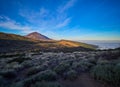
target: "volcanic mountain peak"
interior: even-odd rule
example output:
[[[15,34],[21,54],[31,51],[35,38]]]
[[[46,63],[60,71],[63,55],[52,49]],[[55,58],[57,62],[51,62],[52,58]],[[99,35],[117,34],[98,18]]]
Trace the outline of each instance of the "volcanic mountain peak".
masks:
[[[37,40],[52,40],[46,36],[43,35],[37,32],[33,32],[27,35],[26,36],[26,37]]]
[[[29,33],[32,34],[41,34],[37,32],[31,32],[33,33]]]

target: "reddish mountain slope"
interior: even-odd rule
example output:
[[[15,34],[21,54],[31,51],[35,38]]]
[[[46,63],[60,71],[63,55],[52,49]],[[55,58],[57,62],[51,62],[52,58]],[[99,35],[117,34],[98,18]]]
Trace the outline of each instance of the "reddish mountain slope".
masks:
[[[26,37],[37,40],[51,40],[51,39],[37,32],[33,32],[27,35],[26,36]]]

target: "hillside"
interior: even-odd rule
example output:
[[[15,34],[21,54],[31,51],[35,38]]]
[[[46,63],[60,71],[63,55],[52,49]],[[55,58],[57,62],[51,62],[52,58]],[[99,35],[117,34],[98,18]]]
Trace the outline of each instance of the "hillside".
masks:
[[[68,47],[82,47],[94,49],[98,47],[97,46],[93,45],[80,42],[73,41],[67,40],[60,40],[58,43]]]
[[[73,41],[67,40],[61,40],[55,41],[57,40],[53,40],[49,41],[41,41],[38,43],[36,44],[43,47],[51,48],[55,49],[56,48],[65,48],[63,47],[68,48],[74,48],[81,47],[91,49],[95,49],[98,47],[94,45],[93,45],[80,42]]]
[[[22,36],[14,34],[0,33],[0,50],[1,48],[0,52],[7,52],[11,51],[9,52],[16,51],[27,51],[34,50],[49,51],[66,51],[64,50],[70,51],[75,50],[73,51],[78,50],[76,51],[83,50],[92,50],[96,49],[96,46],[84,43],[72,41],[66,40],[38,40],[32,39]]]
[[[14,34],[11,34],[0,32],[0,39],[9,40],[19,40],[30,41],[31,39],[18,35]]]

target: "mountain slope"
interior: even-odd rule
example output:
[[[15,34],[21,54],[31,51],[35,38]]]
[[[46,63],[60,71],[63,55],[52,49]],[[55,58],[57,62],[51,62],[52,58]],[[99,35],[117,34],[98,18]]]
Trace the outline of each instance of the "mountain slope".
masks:
[[[0,52],[6,52],[21,51],[29,50],[37,47],[35,45],[37,41],[30,39],[26,37],[14,34],[11,34],[0,32]]]
[[[43,40],[37,40],[33,39],[35,40],[26,37],[14,34],[0,33],[0,52],[4,52],[19,51],[25,51],[34,50],[38,49],[36,50],[46,51],[46,50],[58,52],[59,51],[63,51],[67,50],[68,51],[72,50],[73,52],[73,49],[78,51],[83,50],[87,50],[92,49],[90,50],[96,49],[96,46],[89,44],[79,42],[67,40],[53,40],[49,39],[51,40],[46,39],[48,40],[43,39],[45,40],[41,39]]]
[[[33,39],[29,39],[29,38],[18,35],[14,34],[11,34],[0,32],[0,39],[9,40],[18,40],[31,41]]]
[[[37,40],[51,40],[51,39],[37,32],[33,32],[29,34],[25,36],[25,37]]]
[[[58,43],[63,45],[67,47],[83,47],[93,49],[97,48],[97,46],[93,45],[80,42],[67,40],[60,40]]]

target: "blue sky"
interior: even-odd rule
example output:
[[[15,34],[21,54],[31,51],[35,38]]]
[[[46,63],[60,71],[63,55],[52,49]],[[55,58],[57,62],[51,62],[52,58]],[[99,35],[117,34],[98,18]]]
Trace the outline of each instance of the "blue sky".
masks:
[[[120,40],[120,0],[0,0],[0,32],[13,33],[23,35],[25,35],[31,32],[38,32],[47,36],[54,39],[61,39],[80,40]]]

